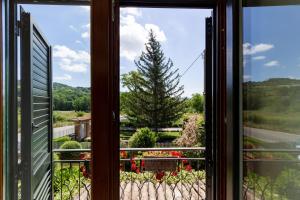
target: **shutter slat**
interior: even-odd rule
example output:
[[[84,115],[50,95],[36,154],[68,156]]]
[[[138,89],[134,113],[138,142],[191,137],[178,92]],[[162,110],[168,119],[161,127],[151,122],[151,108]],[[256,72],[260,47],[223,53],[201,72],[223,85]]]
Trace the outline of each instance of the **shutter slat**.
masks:
[[[22,85],[21,90],[23,95],[21,104],[22,120],[21,161],[24,165],[21,188],[22,186],[22,199],[31,200],[51,200],[52,183],[51,185],[52,177],[52,95],[51,48],[48,44],[36,25],[32,21],[30,14],[26,13],[22,10],[21,13],[21,47],[22,77],[21,75]]]

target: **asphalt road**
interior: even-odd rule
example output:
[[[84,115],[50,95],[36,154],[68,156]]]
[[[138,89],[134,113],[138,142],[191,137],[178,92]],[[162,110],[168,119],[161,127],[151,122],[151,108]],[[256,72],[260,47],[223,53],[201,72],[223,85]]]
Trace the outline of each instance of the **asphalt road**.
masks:
[[[269,130],[263,129],[252,128],[248,127],[244,127],[244,135],[255,138],[262,141],[270,143],[279,143],[277,142],[293,143],[298,142],[300,145],[300,135],[283,132]]]

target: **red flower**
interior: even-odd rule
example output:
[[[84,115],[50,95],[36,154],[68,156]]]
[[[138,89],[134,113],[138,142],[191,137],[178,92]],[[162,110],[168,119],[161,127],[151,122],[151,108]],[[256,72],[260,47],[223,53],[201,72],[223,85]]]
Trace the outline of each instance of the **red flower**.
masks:
[[[156,173],[156,179],[160,181],[161,181],[164,176],[165,176],[165,172],[160,172]]]
[[[175,171],[174,171],[170,174],[173,176],[177,176],[179,174]]]
[[[138,168],[137,167],[134,161],[131,165],[131,170],[134,171]]]
[[[142,160],[141,163],[141,167],[144,167],[144,160]]]
[[[185,169],[187,171],[191,171],[192,169],[193,168],[189,165],[187,165]]]
[[[127,156],[127,152],[125,151],[121,151],[120,154],[121,158],[126,158]]]
[[[175,157],[181,157],[182,155],[180,152],[176,151],[171,151],[170,154]]]
[[[136,170],[137,175],[138,174],[140,173],[140,169],[138,167]]]
[[[183,164],[188,164],[188,161],[184,159],[183,161],[182,159]]]

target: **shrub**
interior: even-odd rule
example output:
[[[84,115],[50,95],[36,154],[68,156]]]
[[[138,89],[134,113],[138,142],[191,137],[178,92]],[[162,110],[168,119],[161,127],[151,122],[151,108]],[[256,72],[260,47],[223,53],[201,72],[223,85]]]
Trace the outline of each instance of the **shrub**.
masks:
[[[202,116],[197,114],[193,114],[195,115],[191,115],[185,124],[183,129],[182,136],[175,141],[175,143],[179,146],[189,147],[197,145],[197,146],[201,146],[205,145],[205,132],[204,121]]]
[[[61,152],[60,155],[60,159],[63,160],[71,160],[75,159],[75,160],[80,158],[80,152]],[[66,141],[65,143],[61,145],[60,149],[82,149],[82,147],[80,143],[76,141]]]
[[[129,142],[129,147],[138,148],[144,147],[145,148],[154,147],[156,142],[156,136],[154,132],[153,132],[148,128],[143,128],[139,129],[130,137]]]
[[[71,137],[69,136],[65,136],[61,137],[53,139],[53,142],[62,142],[71,141]]]
[[[53,123],[62,122],[66,121],[66,118],[55,112],[53,112]]]
[[[78,111],[77,113],[76,111],[76,116],[79,117],[83,117],[84,116],[84,112],[80,111]]]

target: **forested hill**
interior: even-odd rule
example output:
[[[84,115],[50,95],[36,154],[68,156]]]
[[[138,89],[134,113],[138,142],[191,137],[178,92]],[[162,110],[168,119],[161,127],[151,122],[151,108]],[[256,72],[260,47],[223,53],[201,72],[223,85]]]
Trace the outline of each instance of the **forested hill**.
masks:
[[[59,83],[54,82],[53,85],[53,102],[54,110],[68,110],[85,111],[89,111],[90,109],[90,96],[91,92],[89,87],[74,87]]]
[[[296,79],[284,78],[273,78],[268,80],[260,82],[246,82],[242,85],[244,85],[243,94],[244,98],[243,105],[245,110],[260,110],[276,112],[300,112],[300,80]]]
[[[300,86],[300,79],[283,78],[272,78],[267,80],[259,82],[253,82],[251,81],[243,83],[247,85],[260,86],[271,86],[275,87],[286,86]]]

